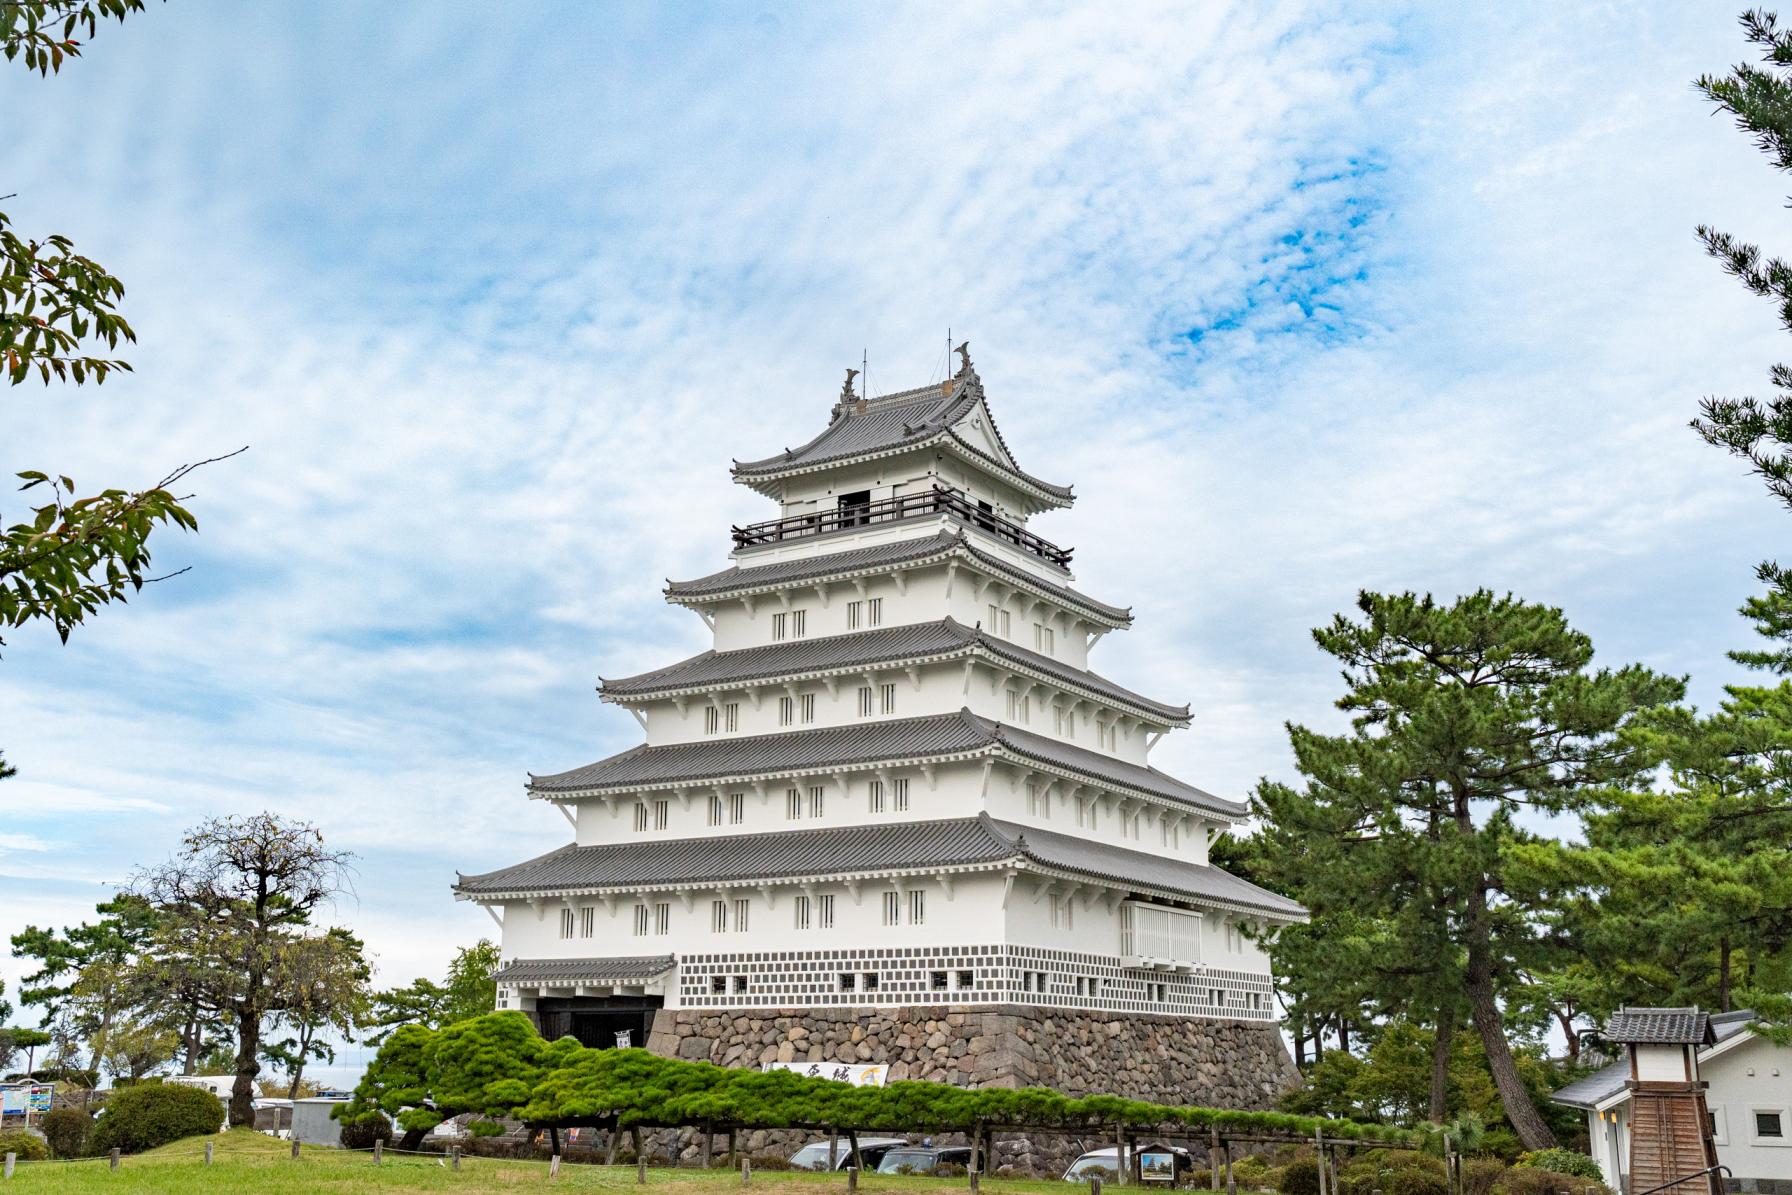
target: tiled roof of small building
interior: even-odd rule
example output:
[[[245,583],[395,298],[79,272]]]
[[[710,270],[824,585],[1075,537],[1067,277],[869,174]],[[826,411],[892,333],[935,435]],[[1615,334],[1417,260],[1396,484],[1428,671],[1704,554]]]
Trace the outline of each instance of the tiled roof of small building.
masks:
[[[570,845],[515,866],[459,879],[454,890],[464,896],[525,895],[638,887],[721,883],[987,865],[1023,860],[1127,888],[1169,892],[1200,902],[1253,910],[1279,919],[1304,917],[1301,905],[1218,869],[980,816],[968,818],[585,846]]]
[[[747,482],[817,465],[919,445],[942,435],[951,435],[958,445],[1000,469],[1067,503],[1072,496],[1071,488],[1035,478],[1009,463],[993,458],[950,432],[953,424],[970,413],[983,397],[981,382],[973,371],[953,380],[862,401],[837,404],[828,427],[808,443],[764,459],[735,463],[734,477]]]
[[[1602,1034],[1607,1041],[1617,1044],[1707,1044],[1715,1040],[1711,1028],[1709,1015],[1696,1007],[1677,1008],[1624,1008],[1611,1015]]]
[[[1554,1092],[1550,1097],[1553,1102],[1567,1106],[1591,1109],[1624,1089],[1630,1074],[1630,1063],[1628,1059],[1622,1059],[1583,1077]]]
[[[654,979],[672,969],[675,964],[673,955],[573,959],[515,960],[506,964],[493,974],[492,978],[500,983],[532,983],[553,982],[576,983],[612,983]]]
[[[992,554],[981,551],[967,535],[942,532],[934,536],[900,540],[840,552],[743,567],[739,565],[689,581],[669,581],[665,593],[674,600],[721,598],[735,594],[922,562],[960,550],[979,563],[1009,579],[1033,586],[1072,607],[1084,609],[1120,626],[1132,622],[1130,609],[1113,606],[1017,567]]]
[[[1089,778],[1189,804],[1203,811],[1242,818],[1247,807],[1187,784],[1160,771],[989,720],[962,708],[954,713],[860,723],[763,735],[717,738],[656,746],[643,745],[563,773],[530,777],[529,789],[539,795],[695,783],[733,777],[806,772],[876,762],[976,755],[993,748]]]
[[[738,684],[754,680],[954,656],[977,646],[1020,667],[1029,668],[1118,702],[1149,712],[1171,723],[1185,723],[1190,715],[1187,706],[1178,707],[1146,698],[1091,671],[1077,668],[947,618],[941,621],[880,628],[835,636],[797,640],[725,652],[707,651],[661,669],[631,677],[604,680],[600,689],[608,699],[625,699],[681,690]]]

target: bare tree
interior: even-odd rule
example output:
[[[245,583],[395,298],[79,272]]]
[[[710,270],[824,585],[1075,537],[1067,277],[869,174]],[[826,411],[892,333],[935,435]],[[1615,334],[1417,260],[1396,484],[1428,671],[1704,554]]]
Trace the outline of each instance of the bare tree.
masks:
[[[269,1017],[286,1011],[304,998],[289,978],[305,969],[293,964],[314,936],[302,932],[315,912],[331,903],[347,886],[348,853],[328,850],[315,826],[266,814],[211,819],[187,833],[177,854],[165,864],[137,872],[131,889],[152,903],[164,916],[163,958],[180,966],[185,989],[198,995],[198,1002],[227,1016],[234,1024],[237,1052],[229,1119],[232,1125],[251,1124],[264,1025]]]

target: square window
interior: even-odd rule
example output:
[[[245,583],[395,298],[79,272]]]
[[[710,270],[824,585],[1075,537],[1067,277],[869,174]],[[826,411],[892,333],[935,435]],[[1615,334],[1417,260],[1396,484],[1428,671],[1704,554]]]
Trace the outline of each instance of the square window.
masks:
[[[1764,1138],[1784,1138],[1784,1128],[1781,1111],[1755,1111],[1756,1136]]]
[[[929,986],[931,990],[946,990],[948,985],[947,980],[947,971],[931,971],[929,975]]]
[[[852,992],[856,990],[857,984],[857,977],[854,973],[847,972],[838,974],[838,990],[842,992]]]
[[[861,986],[863,991],[870,992],[879,990],[880,982],[879,972],[868,972],[861,975],[862,982]]]
[[[974,985],[974,972],[966,970],[961,970],[956,973],[956,986],[960,989],[971,989]]]
[[[726,994],[727,990],[727,977],[722,975],[711,976],[710,991],[713,994]]]
[[[733,977],[734,983],[733,988],[734,994],[746,994],[748,983],[747,975],[737,975]]]

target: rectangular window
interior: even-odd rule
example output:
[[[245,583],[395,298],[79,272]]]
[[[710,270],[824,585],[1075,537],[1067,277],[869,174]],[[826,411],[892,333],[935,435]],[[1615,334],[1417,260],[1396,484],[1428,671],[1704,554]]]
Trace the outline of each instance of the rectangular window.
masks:
[[[838,973],[838,991],[843,992],[853,992],[857,986],[857,977],[855,973]]]
[[[985,629],[1002,638],[1010,638],[1011,613],[991,603],[988,607],[988,621]]]
[[[560,912],[560,929],[559,936],[564,939],[569,939],[573,936],[574,918],[573,910],[569,907],[563,907]]]
[[[873,712],[873,689],[868,686],[861,686],[858,690],[858,712],[860,717],[870,717]]]
[[[1069,930],[1074,928],[1074,906],[1072,898],[1055,896],[1051,898],[1050,915],[1050,922],[1053,927]]]
[[[881,780],[870,780],[868,784],[868,801],[869,811],[873,813],[883,813],[885,809],[885,794],[884,785]]]
[[[1763,1138],[1781,1138],[1785,1135],[1781,1112],[1776,1111],[1755,1111],[1756,1136]]]
[[[821,818],[824,812],[825,786],[811,786],[808,791],[809,804],[808,809],[808,816],[812,818]]]
[[[1222,1007],[1224,1003],[1225,992],[1221,989],[1209,989],[1210,1004],[1214,1007]]]
[[[778,718],[780,726],[788,726],[793,724],[795,720],[795,699],[789,696],[784,696],[779,698],[779,713]]]
[[[909,923],[913,925],[920,925],[924,923],[925,917],[925,891],[917,889],[908,892]]]
[[[801,695],[799,699],[801,720],[804,724],[815,722],[816,698],[813,693]]]
[[[665,800],[656,800],[653,805],[654,813],[654,830],[667,830],[669,823],[669,802]]]
[[[712,994],[726,994],[728,989],[728,977],[724,975],[711,976],[710,990]]]
[[[873,992],[878,990],[880,985],[880,975],[876,972],[870,972],[861,974],[861,989],[866,992]]]
[[[787,815],[787,820],[800,820],[803,812],[803,800],[801,790],[794,788],[789,788],[786,793]]]
[[[722,798],[720,794],[711,794],[707,800],[708,817],[707,824],[711,826],[718,826],[723,825],[724,807]]]
[[[793,920],[794,928],[800,930],[807,930],[811,928],[811,898],[805,895],[794,897],[793,904]]]
[[[655,903],[654,908],[654,932],[658,935],[664,935],[669,933],[670,914],[671,907],[670,903]]]
[[[961,990],[968,990],[974,988],[974,972],[967,970],[960,970],[955,973],[955,987]]]
[[[906,777],[893,780],[893,811],[898,812],[906,812],[909,807],[909,781]]]
[[[736,733],[739,728],[739,703],[727,703],[723,708],[724,730],[729,733]]]
[[[848,631],[860,629],[864,603],[860,601],[850,601],[846,608]]]
[[[740,898],[733,901],[734,932],[748,932],[749,899]]]
[[[867,617],[868,625],[873,626],[881,625],[882,598],[872,598],[867,601]]]
[[[790,637],[795,638],[803,638],[806,634],[806,610],[798,609],[790,612]]]
[[[712,905],[712,933],[719,933],[726,932],[728,928],[728,903],[723,900],[713,900]]]
[[[590,938],[594,936],[595,930],[595,906],[584,906],[579,909],[579,936],[583,938]]]
[[[1012,723],[1030,723],[1030,696],[1024,697],[1014,690],[1008,690],[1007,695],[1007,706],[1008,720]]]
[[[744,823],[744,809],[745,793],[734,793],[728,795],[728,819],[730,824],[737,825]]]
[[[817,897],[817,927],[821,929],[831,929],[834,925],[834,896],[830,894],[824,894]]]
[[[718,733],[720,726],[720,712],[718,708],[712,705],[704,708],[704,733],[710,735]]]
[[[634,931],[635,936],[646,936],[649,930],[649,908],[645,903],[635,904],[633,917]]]
[[[1053,628],[1036,623],[1034,627],[1035,635],[1035,646],[1038,651],[1045,654],[1052,654],[1055,649],[1055,632]]]
[[[748,977],[745,975],[735,975],[733,978],[733,992],[738,995],[747,993],[748,988]]]
[[[648,808],[645,802],[636,802],[633,811],[633,829],[637,832],[645,832],[648,828],[649,821]]]
[[[947,990],[947,971],[931,971],[929,975],[929,986],[931,990]]]
[[[887,926],[894,926],[900,924],[901,894],[895,891],[888,891],[883,894],[882,907],[882,925]]]
[[[1074,738],[1074,717],[1060,707],[1053,706],[1055,732],[1061,737]]]
[[[772,615],[772,640],[781,641],[787,637],[788,621],[788,614],[780,612]]]
[[[880,695],[880,712],[886,715],[893,714],[896,708],[896,686],[893,682],[879,685]]]

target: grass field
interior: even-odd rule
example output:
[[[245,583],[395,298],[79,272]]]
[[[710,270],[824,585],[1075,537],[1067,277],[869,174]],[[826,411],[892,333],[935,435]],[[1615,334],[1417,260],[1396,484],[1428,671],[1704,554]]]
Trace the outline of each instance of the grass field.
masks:
[[[415,1191],[446,1192],[483,1195],[551,1187],[559,1191],[604,1191],[622,1195],[638,1189],[635,1167],[563,1165],[558,1176],[550,1180],[546,1162],[463,1157],[458,1173],[436,1158],[387,1154],[382,1165],[375,1166],[368,1154],[305,1146],[296,1160],[290,1156],[290,1144],[247,1130],[236,1130],[213,1138],[215,1163],[203,1164],[205,1138],[188,1139],[147,1153],[123,1158],[119,1171],[111,1172],[105,1159],[70,1162],[19,1162],[14,1179],[0,1187],[0,1195],[89,1192],[267,1192],[273,1195]],[[649,1169],[647,1187],[666,1189],[666,1195],[732,1194],[742,1190],[738,1173],[718,1170]],[[749,1191],[754,1195],[845,1195],[846,1175],[764,1171],[755,1173]],[[968,1191],[968,1178],[938,1179],[874,1174],[861,1177],[859,1190],[880,1195],[940,1195]],[[986,1180],[981,1187],[994,1195],[1063,1195],[1081,1188],[1044,1180]]]

